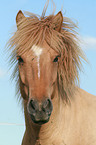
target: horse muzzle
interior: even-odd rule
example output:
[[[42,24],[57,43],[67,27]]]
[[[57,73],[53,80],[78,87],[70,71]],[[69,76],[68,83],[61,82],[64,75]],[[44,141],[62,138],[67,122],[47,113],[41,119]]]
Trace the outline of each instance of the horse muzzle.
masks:
[[[45,100],[41,102],[40,102],[34,99],[30,99],[28,102],[27,107],[28,113],[29,113],[31,118],[34,123],[41,125],[48,122],[50,118],[53,108],[53,106],[51,101],[49,98]]]

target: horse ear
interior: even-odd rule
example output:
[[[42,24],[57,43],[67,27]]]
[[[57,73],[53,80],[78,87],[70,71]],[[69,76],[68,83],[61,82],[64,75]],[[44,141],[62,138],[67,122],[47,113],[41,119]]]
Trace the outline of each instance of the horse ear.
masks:
[[[54,29],[59,32],[60,32],[62,26],[63,20],[63,16],[61,11],[59,12],[54,16],[53,23],[55,25]]]
[[[17,12],[16,20],[17,28],[24,17],[25,19],[25,17],[21,10],[19,10],[18,14]]]

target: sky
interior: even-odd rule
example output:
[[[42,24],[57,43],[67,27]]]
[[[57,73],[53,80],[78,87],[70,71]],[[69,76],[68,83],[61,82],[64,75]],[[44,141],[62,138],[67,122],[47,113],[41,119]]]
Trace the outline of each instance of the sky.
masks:
[[[42,13],[43,8],[45,4],[46,0],[13,0],[4,0],[0,2],[0,145],[20,145],[22,140],[23,135],[25,130],[24,120],[24,116],[21,104],[18,100],[15,95],[15,83],[10,81],[10,76],[12,72],[12,70],[9,71],[8,57],[8,53],[6,50],[6,44],[12,35],[12,34],[16,29],[16,24],[15,19],[16,15],[19,10],[32,12],[33,13],[41,15]],[[94,95],[96,95],[96,0],[65,0],[54,0],[56,6],[56,10],[55,14],[59,12],[58,11],[62,10],[63,14],[67,17],[71,18],[73,21],[77,23],[79,28],[78,32],[80,35],[81,44],[80,44],[88,60],[88,63],[83,62],[83,68],[81,73],[80,71],[80,87],[90,93]],[[52,10],[51,2],[50,1],[49,6],[46,15],[47,15],[51,14]]]

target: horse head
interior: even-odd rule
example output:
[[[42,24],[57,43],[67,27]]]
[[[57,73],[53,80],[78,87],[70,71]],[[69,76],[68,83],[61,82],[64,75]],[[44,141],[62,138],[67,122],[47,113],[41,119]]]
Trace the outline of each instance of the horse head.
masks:
[[[60,52],[55,50],[49,45],[48,44],[45,39],[41,42],[43,43],[35,44],[33,44],[30,49],[26,50],[23,54],[22,52],[19,48],[16,53],[17,53],[17,57],[19,68],[20,88],[22,89],[20,89],[22,96],[27,102],[27,110],[30,115],[33,122],[39,124],[43,124],[49,121],[49,119],[53,109],[52,100],[54,97],[54,93],[56,88],[57,82],[57,78],[58,66],[60,59]],[[58,33],[61,29],[62,22],[63,18],[61,12],[59,12],[54,18],[53,22],[54,24],[54,31],[58,31]],[[22,25],[22,19],[25,19],[26,22],[26,18],[20,10],[16,18],[18,32],[23,30],[19,27]],[[50,24],[49,22],[47,25],[47,20],[48,22],[47,18],[44,23],[42,19],[42,28],[44,29],[46,28],[47,29]],[[23,46],[21,46],[22,48],[20,49],[23,49]]]

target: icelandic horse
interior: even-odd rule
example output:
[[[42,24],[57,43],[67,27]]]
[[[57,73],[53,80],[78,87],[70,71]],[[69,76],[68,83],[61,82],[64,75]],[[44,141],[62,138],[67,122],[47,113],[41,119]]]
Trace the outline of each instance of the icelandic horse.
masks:
[[[13,77],[15,77],[17,82],[17,93],[20,93],[22,100],[24,108],[25,120],[26,128],[22,143],[22,145],[96,145],[96,97],[79,88],[78,84],[79,80],[79,71],[81,68],[81,60],[84,59],[84,55],[79,47],[78,42],[76,30],[75,31],[76,25],[72,21],[65,17],[64,18],[61,11],[55,15],[53,14],[48,16],[42,15],[41,17],[30,13],[25,17],[21,10],[20,10],[16,16],[17,30],[12,37],[9,42],[9,46],[12,50],[11,55],[11,62],[13,65],[16,61],[16,65]]]

